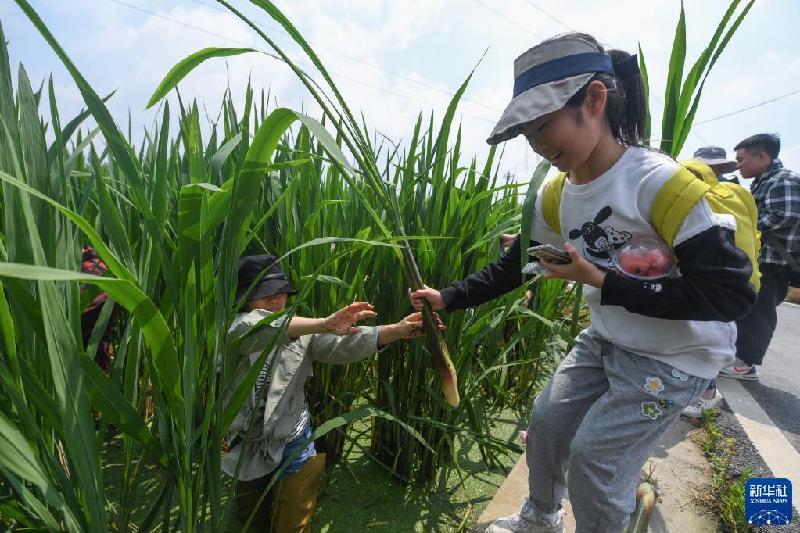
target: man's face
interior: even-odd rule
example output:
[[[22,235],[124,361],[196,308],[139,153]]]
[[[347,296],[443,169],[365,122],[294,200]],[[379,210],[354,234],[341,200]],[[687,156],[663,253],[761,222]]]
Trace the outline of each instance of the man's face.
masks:
[[[771,161],[769,157],[765,152],[761,151],[752,152],[746,148],[738,148],[736,152],[737,167],[744,178],[749,179],[755,178],[761,175],[769,168]]]

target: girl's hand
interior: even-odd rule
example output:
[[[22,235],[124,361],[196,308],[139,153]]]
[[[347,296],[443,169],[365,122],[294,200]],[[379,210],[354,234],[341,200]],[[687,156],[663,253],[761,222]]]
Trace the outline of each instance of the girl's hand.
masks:
[[[378,337],[378,345],[382,346],[400,339],[410,339],[424,335],[422,312],[417,312],[407,316],[395,324],[390,324],[381,326]],[[445,327],[438,314],[434,312],[434,316],[439,330],[444,331]]]
[[[323,328],[325,332],[337,335],[352,335],[359,332],[359,328],[354,325],[361,320],[377,316],[372,305],[367,302],[355,302],[339,310],[323,320]]]
[[[564,248],[571,258],[571,263],[567,264],[558,264],[544,260],[540,261],[545,270],[545,277],[552,278],[559,278],[583,283],[598,288],[602,288],[606,273],[580,255],[572,244],[566,242]]]
[[[413,308],[417,311],[421,311],[426,300],[435,312],[445,307],[445,303],[441,295],[440,291],[428,287],[423,284],[423,288],[412,292],[409,288],[408,294]]]

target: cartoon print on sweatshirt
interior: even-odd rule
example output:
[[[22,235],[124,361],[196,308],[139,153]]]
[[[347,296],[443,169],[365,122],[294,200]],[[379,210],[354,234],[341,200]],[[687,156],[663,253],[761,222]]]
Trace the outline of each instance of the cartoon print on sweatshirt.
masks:
[[[593,222],[585,222],[580,229],[572,229],[569,233],[569,238],[574,239],[583,238],[585,253],[592,258],[600,259],[608,261],[611,258],[609,252],[622,247],[631,240],[632,236],[631,232],[615,230],[610,224],[600,225],[611,216],[612,210],[610,206],[604,206],[596,215]]]

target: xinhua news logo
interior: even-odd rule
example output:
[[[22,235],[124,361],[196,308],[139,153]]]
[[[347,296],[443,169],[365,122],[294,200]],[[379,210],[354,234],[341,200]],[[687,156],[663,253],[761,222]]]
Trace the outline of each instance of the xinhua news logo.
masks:
[[[745,515],[749,525],[764,525],[769,526],[786,525],[790,523],[792,518],[792,485],[790,480],[785,478],[752,478],[745,484]]]

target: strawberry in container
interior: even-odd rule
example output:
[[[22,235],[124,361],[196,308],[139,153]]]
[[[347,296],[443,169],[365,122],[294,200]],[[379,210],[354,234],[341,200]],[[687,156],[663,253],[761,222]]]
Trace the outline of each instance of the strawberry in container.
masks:
[[[675,257],[671,249],[661,239],[650,237],[634,237],[629,243],[617,250],[613,257],[614,264],[619,271],[626,276],[638,279],[656,279],[672,275],[676,267]]]

